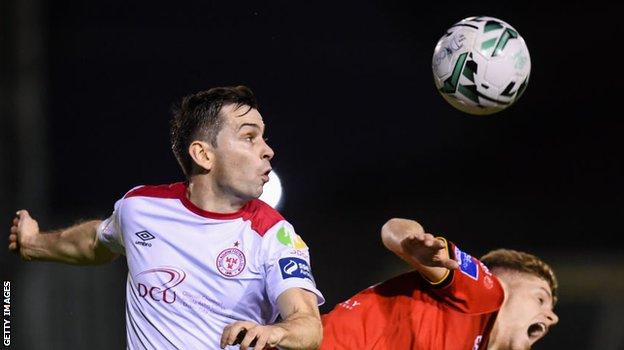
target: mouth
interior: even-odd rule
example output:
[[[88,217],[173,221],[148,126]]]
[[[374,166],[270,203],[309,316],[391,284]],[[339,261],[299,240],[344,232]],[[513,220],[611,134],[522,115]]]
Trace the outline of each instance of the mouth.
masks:
[[[530,325],[527,330],[527,334],[530,340],[532,341],[536,341],[545,335],[548,330],[547,326],[542,322],[537,322]]]
[[[272,170],[272,168],[270,168],[267,170],[263,173],[262,173],[261,177],[264,183],[268,182],[269,180],[269,174]]]

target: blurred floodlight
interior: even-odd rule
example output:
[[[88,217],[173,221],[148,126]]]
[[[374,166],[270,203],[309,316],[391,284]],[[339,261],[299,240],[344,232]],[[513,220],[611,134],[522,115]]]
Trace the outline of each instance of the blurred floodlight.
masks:
[[[274,170],[269,173],[269,181],[264,185],[262,194],[259,198],[268,204],[273,208],[278,209],[282,195],[282,187],[281,182],[276,172]]]

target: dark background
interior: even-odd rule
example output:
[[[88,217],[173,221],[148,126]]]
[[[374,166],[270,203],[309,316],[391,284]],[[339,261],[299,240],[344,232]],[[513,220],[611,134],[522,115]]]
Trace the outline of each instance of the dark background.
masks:
[[[383,247],[377,231],[391,216],[417,219],[429,232],[445,235],[476,256],[501,246],[538,253],[555,267],[561,283],[560,322],[536,349],[624,349],[624,255],[620,241],[623,207],[622,158],[624,123],[621,114],[623,21],[614,6],[595,2],[537,3],[492,1],[434,2],[397,1],[338,3],[302,2],[207,2],[195,3],[106,1],[85,3],[6,0],[1,2],[0,55],[0,157],[0,207],[7,232],[14,210],[29,207],[43,229],[61,228],[81,219],[107,217],[117,199],[135,185],[176,182],[183,178],[169,147],[168,132],[171,105],[187,94],[217,86],[243,84],[255,90],[268,130],[269,143],[277,153],[273,163],[284,184],[283,213],[310,247],[316,282],[327,298],[324,313],[357,291],[406,269]],[[56,348],[119,348],[125,345],[124,295],[125,261],[96,268],[24,263],[4,250],[0,255],[2,276],[12,284],[12,347],[21,349]],[[531,80],[523,97],[509,109],[490,117],[474,117],[455,110],[438,95],[431,77],[431,59],[435,43],[450,25],[471,15],[490,15],[511,23],[525,39],[531,55]]]

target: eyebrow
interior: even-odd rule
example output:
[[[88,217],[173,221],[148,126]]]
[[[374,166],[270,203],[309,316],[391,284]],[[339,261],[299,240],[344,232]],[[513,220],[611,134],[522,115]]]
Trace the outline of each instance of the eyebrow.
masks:
[[[552,304],[554,300],[552,295],[547,289],[543,287],[539,287],[539,289],[545,292],[546,294],[550,299],[550,300]]]
[[[244,123],[239,126],[238,131],[240,131],[243,127],[248,126],[254,128],[259,129],[259,130],[264,132],[265,131],[260,125],[253,123]]]

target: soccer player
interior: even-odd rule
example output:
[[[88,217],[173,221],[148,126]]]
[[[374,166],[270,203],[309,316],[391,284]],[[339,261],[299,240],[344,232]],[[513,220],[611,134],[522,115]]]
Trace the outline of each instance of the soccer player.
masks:
[[[326,350],[349,349],[428,349],[434,350],[509,349],[528,349],[547,333],[548,329],[559,321],[552,309],[556,301],[557,281],[552,269],[537,257],[526,253],[504,249],[491,251],[479,260],[463,252],[452,243],[424,232],[423,228],[415,221],[403,219],[391,219],[382,228],[382,238],[384,245],[416,269],[366,289],[336,306],[334,310],[323,316],[324,336],[321,348]]]
[[[246,349],[278,346],[285,349],[303,349],[318,348],[323,334],[318,306],[324,298],[317,289],[310,269],[308,248],[289,223],[275,210],[258,199],[268,178],[274,153],[263,137],[265,126],[252,91],[243,86],[211,89],[185,97],[173,118],[171,130],[172,149],[188,181],[165,185],[135,187],[116,202],[111,216],[104,221],[92,220],[55,232],[40,233],[38,224],[26,210],[19,210],[10,230],[9,249],[18,252],[24,260],[52,261],[80,265],[92,265],[110,262],[121,254],[126,256],[128,268],[126,312],[127,344],[130,349],[196,349],[237,348]]]

